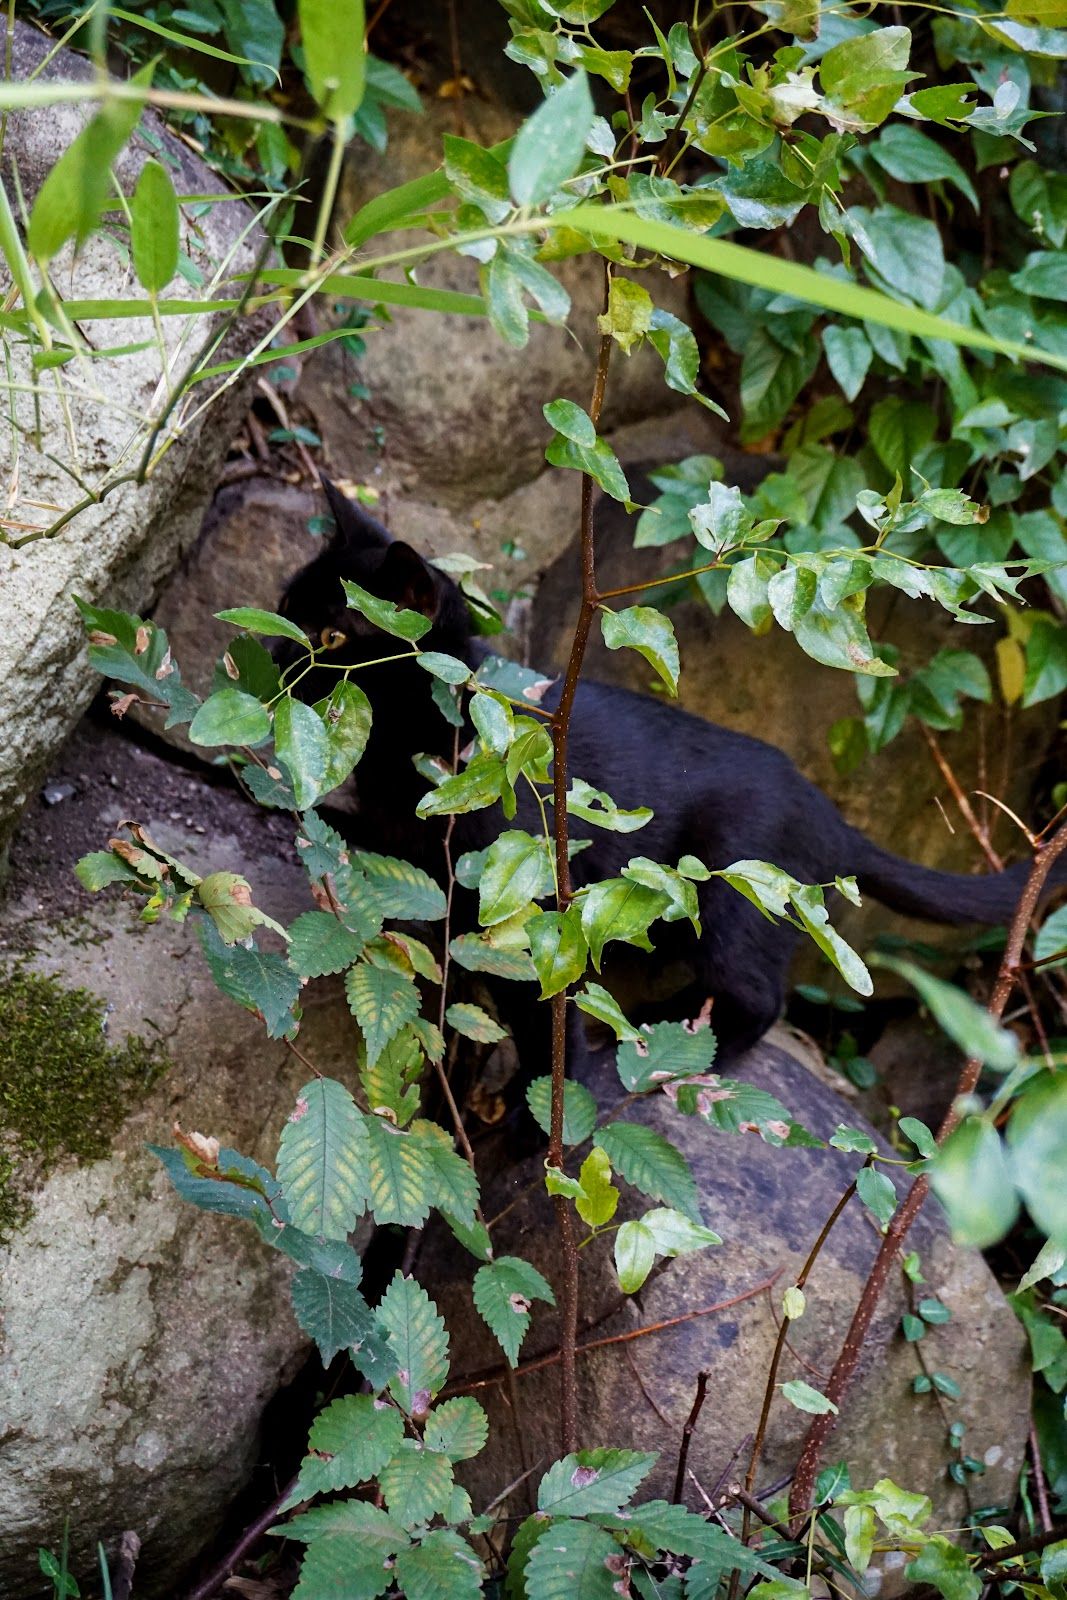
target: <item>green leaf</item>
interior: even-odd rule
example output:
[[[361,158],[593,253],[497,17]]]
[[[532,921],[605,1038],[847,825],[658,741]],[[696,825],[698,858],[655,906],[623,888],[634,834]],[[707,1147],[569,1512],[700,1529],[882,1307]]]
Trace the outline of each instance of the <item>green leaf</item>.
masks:
[[[111,187],[110,168],[138,124],[144,104],[144,93],[151,83],[154,67],[153,61],[136,73],[129,83],[135,94],[131,99],[108,99],[55,163],[40,186],[31,211],[26,236],[27,250],[42,264],[49,262],[72,236],[79,247],[96,228]]]
[[[413,642],[424,636],[432,627],[432,620],[421,613],[408,609],[398,608],[394,602],[376,597],[352,581],[343,578],[342,583],[349,607],[356,610],[375,625],[391,635]]]
[[[985,1589],[983,1581],[973,1569],[967,1552],[944,1536],[934,1534],[924,1545],[919,1554],[906,1568],[906,1575],[916,1586],[931,1585],[947,1600],[979,1600]]]
[[[168,285],[177,272],[180,240],[180,222],[178,201],[169,175],[163,166],[152,157],[144,162],[130,205],[131,227],[131,251],[135,272],[142,286],[151,294],[158,293]]]
[[[233,1216],[252,1222],[266,1238],[275,1231],[275,1219],[284,1206],[279,1185],[265,1168],[235,1151],[224,1147],[219,1150],[213,1166],[184,1147],[180,1149],[148,1145],[148,1149],[161,1163],[178,1194],[185,1200],[208,1212]]]
[[[276,706],[274,720],[275,751],[278,759],[284,766],[291,781],[298,809],[304,810],[313,805],[325,787],[330,757],[330,750],[325,725],[315,709],[286,695]]]
[[[438,885],[425,871],[397,858],[357,850],[351,854],[352,865],[364,878],[376,909],[383,918],[394,918],[405,921],[433,921],[444,917],[446,909],[445,895]]]
[[[299,1582],[293,1592],[294,1600],[324,1600],[342,1593],[349,1600],[376,1600],[392,1583],[394,1550],[368,1540],[362,1525],[357,1523],[349,1533],[340,1528],[335,1534],[331,1528],[312,1523],[307,1530],[309,1545],[301,1564]],[[303,1516],[270,1531],[286,1537],[294,1526],[303,1524],[318,1513],[338,1513],[351,1507],[363,1512],[376,1513],[393,1527],[398,1526],[376,1507],[364,1502],[349,1500],[313,1508]],[[408,1536],[399,1528],[400,1537],[395,1548],[400,1549]]]
[[[187,734],[191,742],[203,746],[214,746],[228,744],[256,746],[270,736],[271,724],[267,710],[259,700],[242,691],[230,688],[220,690],[210,696],[200,707],[193,718]]]
[[[555,1300],[552,1289],[543,1277],[530,1263],[514,1256],[504,1256],[479,1268],[473,1280],[473,1295],[475,1306],[501,1346],[510,1365],[515,1368],[520,1348],[530,1323],[530,1306],[536,1299],[554,1306]]]
[[[800,1410],[812,1414],[837,1413],[838,1407],[824,1395],[802,1380],[792,1380],[781,1385],[783,1395],[791,1405]]]
[[[576,171],[584,155],[586,139],[593,124],[594,110],[585,73],[577,70],[521,127],[512,146],[508,163],[508,174],[511,193],[517,205],[537,205],[546,200]]]
[[[439,1189],[438,1176],[432,1154],[426,1141],[394,1126],[386,1116],[376,1115],[367,1117],[365,1124],[370,1143],[368,1181],[371,1209],[376,1222],[381,1225],[391,1223],[406,1227],[419,1227],[425,1222]]]
[[[484,927],[500,923],[533,901],[551,893],[555,885],[548,842],[517,829],[499,834],[488,850],[480,879],[479,920]]]
[[[565,1456],[550,1467],[540,1482],[537,1499],[538,1510],[562,1517],[587,1517],[591,1515],[616,1513],[629,1502],[658,1459],[657,1454],[623,1449],[602,1448],[581,1451]],[[558,1530],[553,1527],[553,1543]]]
[[[251,889],[246,879],[236,873],[219,871],[210,874],[195,885],[196,898],[211,919],[223,941],[228,944],[249,938],[257,926],[264,925],[288,938],[280,924],[252,904]]]
[[[543,405],[542,410],[546,419],[554,429],[566,439],[583,448],[593,448],[597,441],[596,428],[589,416],[577,403],[567,399],[558,399]]]
[[[88,892],[97,892],[116,882],[140,884],[141,880],[135,870],[121,857],[110,851],[95,851],[82,856],[74,867],[75,874],[82,885]]]
[[[630,1092],[642,1092],[656,1083],[677,1076],[689,1076],[707,1072],[716,1056],[716,1041],[712,1030],[706,1027],[692,1028],[682,1023],[663,1022],[642,1028],[636,1039],[623,1042],[616,1053],[616,1065],[622,1085]]]
[[[563,1138],[566,1145],[582,1144],[591,1134],[596,1121],[597,1109],[595,1098],[585,1086],[572,1080],[566,1080],[564,1087],[564,1121]],[[526,1098],[531,1114],[546,1135],[550,1134],[551,1077],[543,1076],[530,1081],[526,1090]]]
[[[283,637],[309,647],[310,641],[302,629],[288,619],[274,612],[254,607],[237,607],[214,613],[217,619],[244,629],[249,633],[269,637]]]
[[[653,818],[653,811],[645,806],[628,810],[620,809],[606,792],[597,790],[582,779],[574,779],[566,797],[568,813],[597,826],[613,832],[628,833],[638,830]]]
[[[977,212],[979,203],[973,185],[958,161],[942,146],[915,127],[905,122],[895,122],[888,125],[877,139],[868,148],[875,161],[891,176],[904,183],[926,183],[944,180],[954,185],[969,200]]]
[[[654,1264],[656,1252],[655,1240],[651,1230],[640,1221],[631,1220],[623,1223],[615,1235],[614,1258],[621,1291],[625,1294],[634,1294],[641,1288]]]
[[[619,1545],[606,1531],[589,1522],[563,1518],[551,1523],[530,1550],[524,1569],[525,1593],[532,1600],[617,1600]]]
[[[479,1043],[494,1043],[509,1036],[507,1030],[480,1007],[471,1003],[464,1002],[451,1005],[446,1012],[446,1021],[460,1034]]]
[[[1063,1180],[1067,1155],[1067,1096],[1062,1075],[1045,1073],[1026,1086],[1016,1102],[1007,1130],[1012,1175],[1035,1223],[1058,1244],[1067,1244],[1067,1192]]]
[[[378,1476],[400,1447],[404,1437],[404,1422],[400,1412],[388,1407],[379,1407],[373,1397],[366,1395],[349,1395],[333,1401],[316,1417],[309,1434],[309,1454],[302,1463],[296,1484],[285,1503],[285,1509],[317,1494],[355,1487]]]
[[[595,1133],[595,1143],[606,1151],[616,1172],[644,1194],[682,1212],[696,1222],[700,1223],[700,1209],[695,1180],[686,1157],[656,1130],[637,1123],[611,1123]]]
[[[927,1159],[935,1156],[938,1148],[934,1135],[926,1124],[914,1117],[900,1117],[898,1124],[901,1132],[915,1145],[921,1157]]]
[[[911,31],[901,25],[852,36],[831,47],[821,59],[820,78],[824,93],[832,103],[832,119],[842,126],[859,132],[880,124],[891,112],[905,85],[913,75],[907,72],[911,46]]]
[[[636,650],[648,661],[673,695],[677,693],[679,666],[678,648],[672,623],[659,610],[646,606],[630,606],[618,612],[601,607],[601,625],[604,642],[608,649],[630,648]]]
[[[336,788],[346,780],[363,755],[369,737],[372,720],[371,705],[364,692],[355,684],[341,679],[328,696],[315,704],[314,711],[325,727],[327,746],[325,774],[321,793],[326,793]]]
[[[532,960],[541,984],[541,999],[545,999],[564,990],[583,976],[587,965],[588,949],[581,923],[581,909],[571,904],[565,912],[543,912],[533,915],[526,924]]]
[[[827,362],[836,381],[848,400],[855,400],[861,389],[873,358],[873,351],[865,333],[860,327],[830,324],[823,331],[822,336]]]
[[[583,1162],[579,1172],[578,1193],[574,1196],[577,1210],[581,1218],[591,1228],[603,1227],[615,1215],[621,1194],[611,1180],[611,1163],[606,1151],[595,1145]],[[550,1192],[566,1192],[568,1185],[557,1178],[554,1185],[548,1184]]]
[[[602,335],[610,336],[627,355],[636,344],[651,330],[654,307],[649,293],[640,283],[620,275],[613,275],[610,280],[607,311],[597,318],[598,329]]]
[[[433,1529],[416,1543],[400,1551],[396,1563],[396,1580],[407,1600],[477,1600],[482,1593],[483,1567],[471,1547],[460,1535],[449,1529]]]
[[[506,777],[505,765],[499,757],[488,752],[481,752],[472,759],[463,770],[445,779],[419,801],[415,811],[419,817],[464,813],[485,808],[500,798]]]
[[[553,466],[579,471],[590,476],[610,497],[628,504],[630,497],[628,481],[615,453],[605,439],[597,438],[595,444],[588,447],[579,445],[558,433],[545,449],[545,458]]]
[[[945,1141],[928,1169],[932,1188],[947,1212],[954,1237],[959,1243],[982,1249],[998,1241],[1011,1227],[1018,1212],[1018,1202],[1001,1140],[995,1128],[982,1117],[966,1117]]]
[[[647,928],[669,907],[668,897],[626,878],[614,878],[595,883],[582,892],[580,903],[582,925],[594,966],[599,972],[605,944],[612,940],[631,944],[646,950],[652,950]]]
[[[364,1343],[377,1335],[375,1316],[356,1285],[304,1267],[294,1275],[291,1286],[293,1310],[301,1329],[314,1340],[325,1367],[339,1351]]]
[[[1017,1063],[1019,1047],[1016,1035],[1000,1025],[967,994],[909,962],[881,956],[877,963],[902,975],[918,992],[940,1027],[963,1051],[999,1072],[1010,1071]]]
[[[298,1094],[296,1106],[284,1127],[278,1153],[278,1178],[284,1192],[293,1224],[305,1231],[332,1239],[345,1239],[366,1207],[368,1142],[363,1120],[348,1090],[334,1079],[322,1078],[311,1080]]]
[[[378,1321],[389,1337],[398,1365],[397,1375],[390,1380],[389,1390],[405,1412],[425,1412],[447,1379],[449,1364],[449,1344],[444,1322],[426,1291],[411,1278],[403,1276],[398,1269],[378,1306]]]
[[[636,1042],[641,1040],[642,1036],[638,1029],[628,1022],[617,1003],[607,990],[598,984],[587,982],[583,990],[574,995],[574,1001],[580,1010],[608,1026],[614,1031],[617,1039]]]
[[[406,1439],[392,1460],[377,1476],[389,1512],[408,1528],[429,1521],[436,1515],[445,1513],[454,1480],[453,1466],[447,1456],[428,1450],[416,1439]]]
[[[1034,941],[1034,960],[1040,962],[1045,962],[1050,967],[1059,967],[1067,964],[1067,906],[1063,906],[1045,919]],[[1048,958],[1058,955],[1061,951],[1065,952],[1062,960],[1053,961]]]
[[[498,977],[514,981],[533,980],[536,976],[532,961],[525,950],[494,943],[494,934],[507,925],[498,925],[497,929],[482,935],[462,935],[452,940],[449,947],[452,958],[467,970],[485,972]]]
[[[356,112],[363,100],[365,85],[364,0],[299,0],[298,7],[305,74],[313,97],[321,110],[336,124],[342,124]]]
[[[405,1023],[412,1021],[419,1013],[418,993],[412,980],[403,974],[363,963],[349,969],[345,981],[346,996],[366,1041],[368,1065],[373,1066],[387,1044],[395,1037]]]
[[[887,1226],[895,1213],[897,1206],[897,1197],[895,1188],[888,1176],[872,1167],[863,1167],[856,1176],[856,1186],[858,1195],[882,1227]]]
[[[290,960],[294,968],[302,977],[310,978],[341,972],[359,957],[364,947],[364,940],[346,927],[330,912],[311,911],[301,915],[290,927]]]
[[[657,1208],[645,1213],[640,1220],[653,1236],[657,1254],[672,1258],[722,1243],[720,1236],[702,1224],[694,1222],[688,1215],[673,1209]]]
[[[239,944],[227,945],[220,936],[213,922],[204,919],[197,930],[213,981],[222,993],[263,1018],[269,1038],[284,1037],[296,1029],[293,1008],[300,994],[300,978],[282,955]]]
[[[445,1454],[454,1462],[472,1458],[481,1452],[488,1438],[488,1419],[482,1406],[471,1397],[457,1397],[444,1402],[431,1413],[424,1426],[424,1439],[429,1448]]]

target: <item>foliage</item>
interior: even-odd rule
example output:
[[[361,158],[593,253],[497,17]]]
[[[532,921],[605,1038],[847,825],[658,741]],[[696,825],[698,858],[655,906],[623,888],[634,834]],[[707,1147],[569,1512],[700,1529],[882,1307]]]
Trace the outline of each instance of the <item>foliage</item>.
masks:
[[[354,136],[382,142],[385,103],[416,109],[404,79],[360,50],[361,5],[302,0],[291,23],[266,0],[201,1],[119,14],[136,77],[122,86],[105,75],[106,8],[79,9],[102,74],[96,85],[5,84],[0,108],[99,99],[99,107],[40,187],[21,236],[9,203],[0,206],[0,240],[14,285],[1,326],[13,364],[61,385],[124,354],[88,345],[60,285],[67,250],[102,232],[128,243],[139,289],[92,307],[93,324],[148,314],[161,366],[160,392],[122,461],[106,463],[55,525],[5,539],[46,536],[123,481],[146,479],[213,391],[281,354],[298,310],[314,296],[486,318],[502,340],[523,348],[533,320],[565,323],[571,303],[552,266],[583,252],[603,259],[607,293],[599,331],[626,355],[647,342],[672,389],[738,420],[742,441],[774,451],[774,469],[746,493],[708,456],[663,467],[635,528],[638,545],[678,545],[675,590],[730,609],[758,635],[778,626],[813,660],[854,675],[861,711],[833,729],[835,758],[847,770],[915,718],[933,730],[958,727],[968,701],[1034,705],[1067,688],[1063,449],[1067,216],[1061,175],[1040,163],[1037,95],[1067,51],[1067,17],[1052,7],[879,18],[814,3],[752,5],[743,34],[679,22],[633,49],[602,48],[593,32],[612,0],[507,0],[511,58],[534,71],[546,100],[502,149],[447,137],[441,168],[334,219],[342,156]],[[362,1044],[349,1082],[315,1076],[298,1094],[271,1171],[203,1134],[155,1151],[181,1197],[248,1224],[295,1263],[293,1310],[326,1361],[345,1351],[360,1391],[334,1399],[317,1417],[290,1506],[318,1501],[275,1530],[308,1546],[297,1595],[478,1594],[487,1575],[472,1540],[493,1530],[500,1507],[477,1516],[453,1469],[483,1448],[488,1421],[471,1395],[448,1396],[449,1331],[421,1285],[399,1273],[372,1306],[350,1236],[360,1217],[417,1230],[436,1211],[473,1256],[471,1300],[514,1370],[537,1311],[559,1292],[524,1258],[497,1254],[465,1130],[423,1117],[424,1081],[455,1037],[492,1044],[504,1031],[479,1005],[449,997],[449,964],[540,987],[542,1000],[600,1017],[619,1037],[620,1106],[600,1108],[562,1069],[529,1086],[530,1111],[551,1137],[544,1179],[568,1239],[612,1254],[621,1294],[636,1294],[658,1262],[718,1245],[682,1152],[620,1107],[660,1097],[719,1137],[754,1131],[770,1145],[820,1145],[771,1094],[713,1072],[715,1034],[706,1026],[636,1029],[597,978],[611,943],[651,950],[664,922],[701,923],[697,886],[714,878],[807,936],[859,994],[872,990],[868,967],[828,922],[827,894],[857,899],[854,880],[806,885],[770,862],[665,862],[629,853],[616,875],[569,892],[548,809],[626,837],[652,816],[555,769],[540,680],[498,657],[476,668],[423,646],[429,618],[346,583],[347,605],[381,636],[382,658],[424,668],[461,752],[451,770],[421,759],[423,819],[501,809],[493,843],[440,884],[413,862],[350,848],[318,810],[364,758],[374,714],[357,674],[281,615],[239,605],[220,614],[237,632],[204,699],[191,692],[155,623],[81,602],[93,667],[122,686],[115,709],[147,701],[238,774],[256,801],[294,813],[310,904],[286,929],[255,905],[255,887],[222,865],[204,877],[159,847],[137,822],[78,866],[87,889],[122,888],[146,919],[192,919],[215,983],[277,1037],[298,1038],[305,984],[340,975]],[[533,1600],[657,1593],[707,1600],[743,1576],[764,1599],[811,1590],[783,1572],[820,1568],[858,1582],[878,1544],[906,1552],[910,1575],[948,1597],[978,1595],[988,1563],[927,1528],[931,1502],[885,1479],[857,1491],[837,1472],[798,1542],[786,1529],[766,1560],[730,1528],[673,1504],[634,1502],[654,1457],[564,1441],[510,1547],[508,1594]],[[1062,1078],[958,990],[904,964],[934,1015],[962,1049],[1004,1076],[987,1104],[975,1096],[944,1146],[918,1121],[900,1127],[919,1155],[902,1163],[847,1126],[828,1142],[855,1157],[855,1189],[881,1231],[897,1208],[892,1166],[929,1173],[961,1237],[983,1245],[1003,1236],[1023,1202],[1053,1255],[1067,1244],[1061,1172],[1067,1127]],[[192,211],[162,162],[148,163],[113,223],[107,173],[147,104],[169,105],[178,80],[186,126],[232,175],[268,183],[271,244],[302,262],[281,266],[267,248],[248,279],[223,262],[187,299],[163,300],[178,273],[193,281],[181,242]],[[996,686],[975,652],[955,647],[915,660],[871,639],[868,599],[882,590],[998,633]],[[547,461],[629,507],[632,488],[592,409],[552,396],[544,404]],[[596,605],[604,646],[637,653],[662,691],[676,694],[681,657],[663,604]],[[253,310],[270,324],[249,355],[220,362],[215,339],[180,372],[171,369],[163,319],[241,325]],[[654,302],[659,270],[697,269],[695,299],[732,375],[714,394],[692,329]],[[312,227],[293,222],[290,181],[302,163],[289,135],[324,141],[328,167]],[[475,262],[476,294],[422,286],[416,268],[446,250]],[[818,1419],[839,1409],[829,1393],[770,1373],[767,1390]],[[236,72],[223,123],[207,82],[181,75],[206,55]],[[482,633],[502,627],[463,557],[449,557]],[[479,932],[451,936],[453,882],[477,889]],[[1019,1300],[1047,1374],[1062,1375],[1042,1308]],[[544,830],[514,828],[517,788],[538,796]],[[337,673],[329,696],[307,705],[298,687],[307,671]],[[269,87],[277,71],[301,74],[300,111]],[[1004,226],[995,254],[971,218],[980,206]],[[916,1341],[939,1314],[927,1296],[903,1331]],[[1052,917],[1038,936],[1054,967],[1065,929]],[[136,29],[178,46],[157,65]],[[403,927],[414,921],[445,930],[436,950]],[[295,647],[282,672],[259,639]],[[418,228],[420,242],[397,251],[382,236]],[[805,1312],[801,1284],[787,1290],[787,1321]],[[304,349],[350,334],[344,325],[301,342]]]

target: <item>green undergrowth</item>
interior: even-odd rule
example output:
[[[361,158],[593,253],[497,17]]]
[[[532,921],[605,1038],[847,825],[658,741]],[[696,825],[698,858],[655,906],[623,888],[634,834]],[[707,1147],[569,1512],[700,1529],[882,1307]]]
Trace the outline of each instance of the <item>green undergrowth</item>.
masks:
[[[107,1039],[105,1003],[85,988],[68,988],[56,979],[16,967],[0,974],[0,1242],[5,1240],[30,1217],[29,1185],[45,1176],[63,1155],[91,1161],[105,1157],[128,1109],[157,1080],[167,1063],[158,1046],[133,1035],[117,1044]]]

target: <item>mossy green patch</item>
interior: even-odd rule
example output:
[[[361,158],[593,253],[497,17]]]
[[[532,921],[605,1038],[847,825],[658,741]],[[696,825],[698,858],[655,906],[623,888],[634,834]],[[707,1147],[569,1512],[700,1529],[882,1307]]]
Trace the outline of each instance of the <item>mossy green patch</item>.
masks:
[[[113,1045],[106,1035],[106,1006],[94,995],[82,988],[67,988],[57,980],[20,968],[0,976],[0,1241],[27,1220],[31,1207],[24,1190],[48,1171],[63,1154],[92,1161],[108,1155],[114,1133],[132,1104],[145,1093],[167,1064],[159,1048],[133,1036]]]

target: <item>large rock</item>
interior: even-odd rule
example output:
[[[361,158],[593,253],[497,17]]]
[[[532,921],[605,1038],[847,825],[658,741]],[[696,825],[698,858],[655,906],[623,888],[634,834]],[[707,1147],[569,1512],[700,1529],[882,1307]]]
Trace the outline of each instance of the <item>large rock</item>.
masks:
[[[306,1345],[290,1314],[287,1263],[238,1222],[206,1215],[179,1200],[145,1143],[170,1144],[175,1120],[273,1165],[280,1130],[308,1070],[256,1020],[214,989],[192,930],[165,921],[149,928],[112,891],[94,900],[80,892],[70,870],[82,852],[102,847],[120,819],[135,816],[167,848],[203,871],[222,867],[245,873],[261,906],[285,921],[312,903],[285,823],[109,734],[85,728],[73,740],[47,790],[55,804],[35,806],[14,844],[10,897],[0,919],[0,967],[21,961],[31,973],[55,975],[65,994],[75,985],[97,995],[112,1040],[138,1035],[165,1069],[150,1088],[128,1094],[128,1111],[102,1160],[54,1158],[45,1177],[15,1196],[31,1215],[0,1252],[5,1311],[0,1356],[0,1591],[11,1600],[40,1593],[37,1546],[56,1547],[69,1517],[75,1571],[95,1571],[95,1540],[113,1551],[118,1534],[133,1528],[144,1542],[137,1594],[172,1595],[181,1571],[213,1535],[255,1460],[262,1409],[301,1358]],[[301,1048],[323,1071],[347,1079],[354,1058],[355,1028],[340,991],[317,983],[308,993]],[[18,1081],[16,1044],[14,1081],[0,1085],[0,1124],[7,1124],[10,1103],[34,1088]],[[57,1072],[79,1080],[71,1039],[56,1037]]]
[[[94,688],[72,595],[137,609],[151,603],[182,549],[192,540],[244,401],[243,387],[235,385],[205,413],[199,410],[207,389],[177,411],[157,443],[169,445],[144,485],[117,480],[135,469],[148,440],[143,420],[158,409],[161,371],[149,318],[116,323],[85,319],[78,324],[94,348],[147,341],[144,350],[91,365],[86,378],[77,364],[35,375],[26,344],[8,341],[9,378],[37,385],[41,433],[37,438],[33,394],[11,392],[16,427],[2,429],[0,478],[15,491],[5,506],[0,578],[5,625],[0,635],[0,849],[38,779],[83,710]],[[84,108],[61,104],[11,114],[6,120],[1,178],[12,196],[16,181],[30,204],[47,172],[84,125]],[[216,272],[224,279],[252,264],[252,246],[239,243],[251,220],[247,208],[229,199],[182,223],[182,245],[211,286]],[[111,299],[129,269],[111,238],[93,235],[74,259],[69,245],[53,263],[53,277],[67,299]],[[145,132],[162,145],[176,186],[182,193],[225,193],[216,176],[146,111]],[[11,76],[22,80],[38,68],[53,42],[28,24],[16,23]],[[165,319],[170,363],[180,374],[207,331],[202,325],[191,339],[184,318]],[[153,145],[138,133],[115,163],[115,174],[128,195]],[[40,80],[92,77],[88,62],[62,49],[41,72]],[[83,500],[82,484],[96,495],[53,537],[32,539]],[[221,353],[237,355],[263,330],[247,322]],[[195,299],[203,292],[178,277],[167,294]]]
[[[692,1319],[582,1355],[578,1362],[580,1444],[615,1445],[660,1452],[658,1464],[642,1488],[642,1498],[671,1495],[683,1425],[692,1406],[698,1371],[710,1372],[708,1395],[692,1439],[688,1468],[708,1495],[734,1470],[742,1476],[761,1405],[784,1289],[790,1285],[861,1158],[835,1151],[769,1147],[754,1137],[714,1133],[657,1095],[623,1114],[670,1137],[691,1162],[705,1220],[722,1235],[723,1245],[673,1262],[622,1307],[611,1262],[611,1236],[581,1251],[582,1340],[604,1340],[692,1314]],[[827,1459],[847,1459],[856,1488],[885,1476],[934,1500],[933,1529],[960,1527],[970,1507],[1011,1501],[1026,1445],[1030,1396],[1025,1337],[980,1255],[954,1247],[939,1211],[931,1201],[908,1242],[920,1253],[924,1283],[913,1294],[940,1298],[952,1320],[928,1329],[919,1349],[896,1331],[909,1302],[902,1272],[891,1278]],[[854,1198],[833,1228],[807,1285],[807,1311],[793,1325],[778,1382],[798,1378],[821,1388],[833,1363],[879,1241],[872,1219]],[[559,1449],[558,1367],[550,1366],[517,1375],[518,1418],[512,1417],[503,1381],[478,1382],[475,1391],[490,1415],[490,1445],[461,1471],[477,1507],[487,1503],[532,1462],[553,1460]],[[444,1315],[458,1353],[449,1384],[500,1372],[501,1352],[472,1311],[469,1260],[440,1231],[431,1232],[416,1271]],[[531,1160],[490,1181],[483,1201],[487,1217],[502,1214],[493,1229],[494,1251],[529,1258],[559,1290],[560,1266],[556,1230],[537,1161]],[[766,1042],[745,1058],[739,1076],[777,1095],[812,1131],[826,1138],[841,1121],[857,1125],[855,1113],[788,1053]],[[778,1397],[774,1403],[758,1484],[779,1484],[795,1463],[808,1418]],[[964,1452],[985,1464],[985,1473],[960,1489],[946,1473],[957,1452],[946,1436],[949,1421],[965,1423]],[[914,1395],[912,1380],[924,1370],[941,1372],[960,1386],[959,1400]],[[620,1091],[609,1054],[595,1059],[589,1080],[604,1107],[617,1102]],[[538,1318],[521,1356],[532,1359],[556,1346],[554,1319]],[[638,1215],[650,1204],[626,1190],[615,1221]],[[701,1510],[701,1491],[688,1479],[685,1502]],[[732,1303],[777,1274],[772,1291]]]

